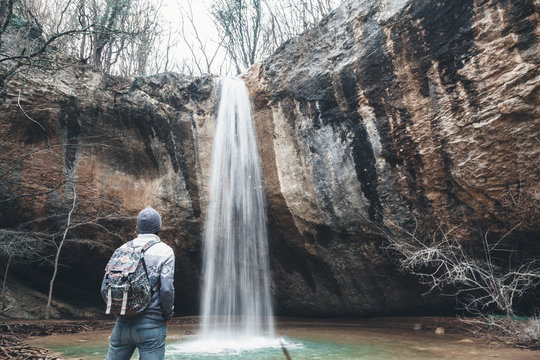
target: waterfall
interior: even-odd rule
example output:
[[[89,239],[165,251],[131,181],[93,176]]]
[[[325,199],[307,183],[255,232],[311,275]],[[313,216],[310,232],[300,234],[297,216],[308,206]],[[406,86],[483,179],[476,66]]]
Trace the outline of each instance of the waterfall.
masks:
[[[268,261],[265,200],[262,182],[261,169],[255,134],[252,122],[251,106],[246,86],[241,79],[220,79],[221,95],[214,136],[210,182],[210,200],[206,216],[204,238],[203,281],[201,304],[202,316],[200,334],[202,338],[238,339],[243,337],[274,336],[273,314],[270,293],[270,279]]]

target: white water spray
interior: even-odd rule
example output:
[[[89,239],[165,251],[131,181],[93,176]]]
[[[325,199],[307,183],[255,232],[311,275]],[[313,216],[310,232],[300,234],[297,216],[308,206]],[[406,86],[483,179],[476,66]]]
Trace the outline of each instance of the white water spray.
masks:
[[[203,285],[201,304],[202,316],[200,333],[201,339],[227,341],[258,337],[274,338],[273,314],[270,293],[270,280],[268,260],[265,201],[262,182],[260,161],[252,121],[250,100],[244,81],[237,79],[224,79],[220,81],[221,96],[214,137],[210,183],[210,201],[206,217],[204,238]]]

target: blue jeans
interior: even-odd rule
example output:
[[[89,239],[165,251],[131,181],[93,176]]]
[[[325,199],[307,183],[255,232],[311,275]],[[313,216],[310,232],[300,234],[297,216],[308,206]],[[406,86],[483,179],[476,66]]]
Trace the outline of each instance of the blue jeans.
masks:
[[[140,360],[160,360],[164,359],[167,328],[164,322],[143,317],[137,318],[132,318],[118,317],[110,338],[107,360],[129,360],[134,352],[135,348],[139,349]]]

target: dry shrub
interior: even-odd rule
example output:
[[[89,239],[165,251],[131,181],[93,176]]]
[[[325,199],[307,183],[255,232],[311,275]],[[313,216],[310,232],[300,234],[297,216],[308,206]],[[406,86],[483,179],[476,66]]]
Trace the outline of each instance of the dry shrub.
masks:
[[[463,326],[465,330],[475,337],[479,337],[487,339],[491,341],[503,342],[510,345],[536,350],[540,350],[540,318],[537,316],[526,317],[506,316],[498,316],[491,315],[474,318],[466,318],[462,319]]]

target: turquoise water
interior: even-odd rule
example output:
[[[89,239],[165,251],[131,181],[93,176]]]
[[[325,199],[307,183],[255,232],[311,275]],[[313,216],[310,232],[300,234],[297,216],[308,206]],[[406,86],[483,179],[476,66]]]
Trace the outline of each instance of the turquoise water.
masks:
[[[391,358],[392,351],[385,350],[369,344],[340,344],[327,341],[298,339],[283,337],[287,351],[292,359],[374,359]],[[206,351],[202,349],[196,353],[185,349],[185,345],[191,345],[194,341],[188,338],[183,340],[168,343],[165,359],[171,360],[180,359],[222,360],[233,359],[284,359],[285,355],[281,346],[270,346],[265,348],[241,350],[227,349],[219,351]],[[64,344],[44,344],[49,349],[67,358],[86,359],[105,359],[107,350],[104,341],[84,341],[80,342],[71,342]],[[139,354],[135,353],[132,359],[137,359]]]
[[[376,359],[377,354],[381,355],[380,349],[378,350],[375,346],[363,344],[342,344],[325,341],[298,339],[286,337],[281,337],[282,340],[288,353],[292,359]],[[206,360],[231,359],[285,359],[284,352],[278,341],[273,340],[273,343],[266,347],[255,349],[223,349],[220,351],[209,351],[202,348],[196,353],[188,350],[192,347],[189,346],[190,340],[186,340],[169,345],[167,353],[166,359],[202,359]]]
[[[450,334],[439,336],[430,331],[416,331],[409,329],[385,328],[373,328],[360,325],[337,325],[321,322],[307,324],[303,322],[282,324],[277,329],[281,335],[279,339],[260,338],[240,339],[234,343],[219,341],[199,341],[196,336],[183,334],[195,332],[194,326],[171,325],[168,335],[165,360],[186,359],[200,360],[229,359],[286,359],[280,343],[284,345],[293,360],[313,359],[370,360],[408,360],[412,359],[427,360],[443,359],[454,360],[473,359],[477,360],[498,359],[527,360],[540,358],[540,352],[522,350],[501,345],[487,344],[477,340],[467,339],[460,335]],[[66,359],[104,360],[110,331],[96,331],[87,333],[38,337],[29,340],[30,345],[48,348]],[[139,359],[136,353],[131,359]]]
[[[92,337],[92,335],[80,335],[81,339],[74,339],[72,335],[56,335],[42,338],[34,338],[29,341],[30,345],[40,347],[46,348],[57,354],[61,355],[63,358],[74,359],[105,359],[107,351],[106,339],[101,336],[97,339],[87,340],[88,337]],[[138,354],[134,354],[134,358],[138,360]]]
[[[375,346],[360,344],[339,344],[325,341],[298,339],[283,337],[287,351],[293,359],[372,359],[379,358],[374,356],[382,353]],[[241,350],[227,349],[219,351],[206,351],[202,349],[196,353],[188,350],[194,348],[190,345],[195,342],[189,338],[178,341],[168,341],[165,359],[171,360],[180,359],[222,360],[231,359],[284,359],[285,355],[279,343],[275,346],[270,346],[265,348]],[[63,358],[104,359],[107,351],[105,339],[100,335],[99,339],[89,340],[81,339],[77,341],[70,341],[71,335],[66,336],[54,336],[49,339],[41,338],[46,341],[33,340],[33,345],[42,346],[62,355]],[[64,338],[67,342],[63,344],[59,343],[60,337]],[[131,359],[138,359],[137,351]],[[186,352],[186,344],[188,349]]]

